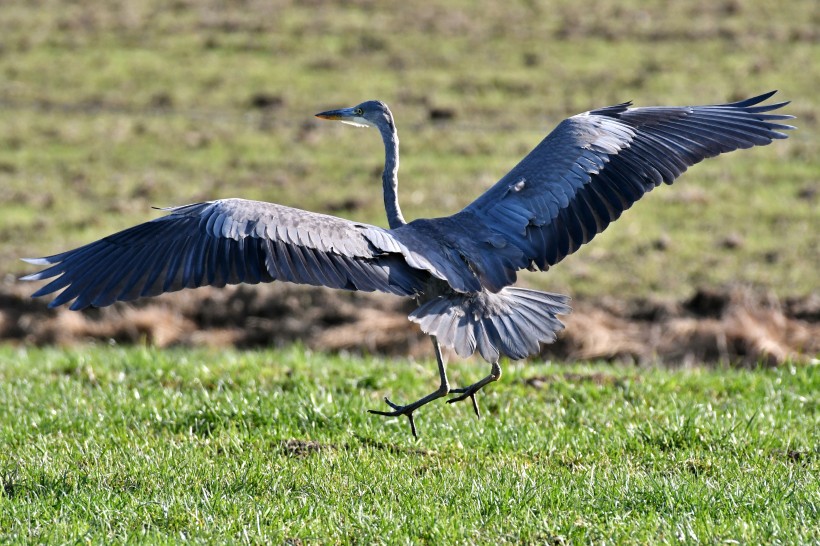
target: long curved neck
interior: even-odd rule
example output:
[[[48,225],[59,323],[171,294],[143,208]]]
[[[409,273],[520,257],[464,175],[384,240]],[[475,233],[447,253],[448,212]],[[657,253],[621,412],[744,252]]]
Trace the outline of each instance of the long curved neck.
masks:
[[[385,148],[385,164],[383,174],[383,192],[385,208],[390,228],[394,229],[406,224],[400,209],[397,192],[398,184],[399,152],[399,142],[395,124],[391,123],[379,126]]]

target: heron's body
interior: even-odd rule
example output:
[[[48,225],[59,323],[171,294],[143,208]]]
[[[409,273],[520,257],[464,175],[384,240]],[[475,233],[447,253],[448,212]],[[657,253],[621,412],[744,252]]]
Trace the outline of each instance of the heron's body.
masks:
[[[464,393],[450,402],[470,397],[475,405],[474,392],[500,376],[499,356],[520,359],[538,352],[540,344],[551,342],[563,327],[556,316],[570,312],[566,296],[513,287],[519,269],[547,269],[588,242],[650,190],[662,183],[671,184],[688,166],[720,153],[769,143],[793,127],[775,122],[792,117],[766,113],[787,103],[760,105],[773,92],[743,101],[717,106],[631,108],[624,104],[603,108],[568,118],[495,185],[460,212],[446,217],[405,222],[398,202],[398,138],[392,115],[385,104],[372,100],[351,108],[322,113],[319,117],[379,128],[387,155],[382,180],[389,229],[269,203],[234,198],[169,208],[169,214],[62,254],[28,261],[48,268],[24,278],[31,280],[58,277],[33,295],[40,296],[64,289],[49,305],[56,306],[72,301],[71,310],[201,286],[283,281],[353,290],[380,291],[417,299],[419,306],[409,317],[433,337],[441,379],[440,389],[412,404],[377,413],[412,416],[414,409],[451,391]],[[477,352],[494,366],[491,375],[466,389],[450,390],[438,343],[465,357]]]

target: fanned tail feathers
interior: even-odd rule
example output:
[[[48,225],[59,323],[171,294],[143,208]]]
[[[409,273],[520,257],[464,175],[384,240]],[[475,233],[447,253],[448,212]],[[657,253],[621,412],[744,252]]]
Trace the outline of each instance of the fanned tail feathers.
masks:
[[[568,296],[520,288],[508,287],[497,293],[483,292],[476,294],[453,293],[437,297],[423,304],[409,315],[410,320],[419,324],[423,332],[436,337],[440,344],[454,349],[459,356],[468,357],[477,350],[486,361],[493,363],[502,355],[518,360],[539,352],[541,343],[552,343],[564,326],[556,316],[571,313]]]

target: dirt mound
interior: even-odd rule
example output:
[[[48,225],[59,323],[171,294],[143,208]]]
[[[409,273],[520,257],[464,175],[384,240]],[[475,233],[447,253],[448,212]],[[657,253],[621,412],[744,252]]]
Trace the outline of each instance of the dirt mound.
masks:
[[[42,345],[69,345],[94,340],[114,340],[120,343],[148,342],[161,347],[176,345],[230,345],[245,347],[288,344],[298,339],[311,348],[333,351],[347,350],[393,355],[430,356],[429,342],[406,317],[413,308],[413,302],[382,295],[337,291],[279,283],[271,285],[198,289],[80,313],[48,309],[44,301],[30,299],[31,285],[11,284],[0,288],[0,339]],[[774,366],[789,359],[808,360],[820,353],[820,296],[781,301],[768,294],[738,289],[725,291],[701,290],[684,302],[609,299],[573,301],[574,313],[564,318],[567,328],[555,344],[543,347],[542,357],[555,359],[597,359],[688,364],[723,362],[750,365],[761,361]]]
[[[619,301],[579,302],[573,314],[566,318],[567,330],[559,342],[566,347],[565,357],[577,359],[601,359],[643,362],[652,361],[688,365],[723,362],[736,364],[751,365],[761,362],[774,365],[790,360],[807,360],[820,353],[820,324],[816,316],[820,308],[820,297],[814,296],[797,300],[780,301],[770,295],[737,289],[724,291],[699,290],[688,300],[680,302],[642,300],[636,301]]]

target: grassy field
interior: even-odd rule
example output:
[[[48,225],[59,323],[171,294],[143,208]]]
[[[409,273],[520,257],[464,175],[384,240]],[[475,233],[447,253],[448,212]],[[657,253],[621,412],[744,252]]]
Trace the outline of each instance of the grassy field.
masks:
[[[817,289],[816,258],[820,253],[816,227],[820,167],[817,94],[820,16],[814,0],[798,0],[776,5],[764,0],[700,0],[671,5],[666,2],[606,1],[587,6],[575,1],[503,3],[491,2],[237,2],[159,1],[30,2],[4,1],[0,37],[0,270],[17,275],[27,269],[16,258],[53,253],[156,216],[149,208],[231,196],[264,199],[385,225],[379,183],[382,149],[377,135],[314,120],[313,113],[374,98],[387,100],[396,114],[402,142],[401,196],[407,218],[454,213],[505,173],[562,118],[591,108],[632,99],[639,105],[720,103],[779,88],[801,130],[768,148],[739,152],[698,166],[674,187],[655,192],[590,245],[546,275],[527,278],[530,283],[577,296],[688,295],[698,286],[737,283],[767,288],[782,296],[808,294]]]
[[[433,404],[418,411],[419,440],[412,440],[405,420],[387,420],[367,414],[387,393],[399,400],[426,393],[436,382],[433,364],[306,354],[301,349],[255,352],[160,351],[143,348],[98,348],[79,350],[2,349],[0,360],[0,541],[45,543],[135,541],[166,543],[178,541],[299,544],[322,543],[611,543],[808,544],[820,541],[820,411],[817,398],[820,376],[815,368],[664,371],[594,365],[505,365],[505,378],[479,397],[485,415],[478,421],[466,405]],[[452,379],[460,385],[480,375],[475,366],[452,366]]]
[[[402,143],[401,196],[406,217],[452,214],[503,175],[562,118],[591,108],[632,99],[637,105],[717,103],[778,89],[800,129],[785,142],[704,162],[674,185],[652,193],[590,245],[545,275],[525,277],[527,283],[578,297],[688,297],[696,287],[747,284],[782,297],[817,293],[818,235],[820,16],[816,0],[750,0],[501,2],[481,1],[326,2],[173,0],[117,1],[8,0],[0,8],[0,269],[7,284],[30,269],[17,258],[52,254],[156,216],[155,207],[233,196],[273,201],[385,225],[379,180],[383,154],[377,134],[315,121],[313,113],[378,97],[388,102],[396,115]],[[820,375],[815,364],[756,370],[654,370],[591,364],[505,364],[504,380],[480,397],[485,416],[477,421],[467,405],[434,404],[418,412],[419,441],[411,439],[406,422],[367,415],[387,393],[400,402],[429,392],[436,380],[433,363],[313,354],[299,347],[259,352],[90,347],[63,350],[0,346],[0,542],[393,543],[820,543]],[[451,378],[456,385],[473,381],[487,370],[453,362]]]

